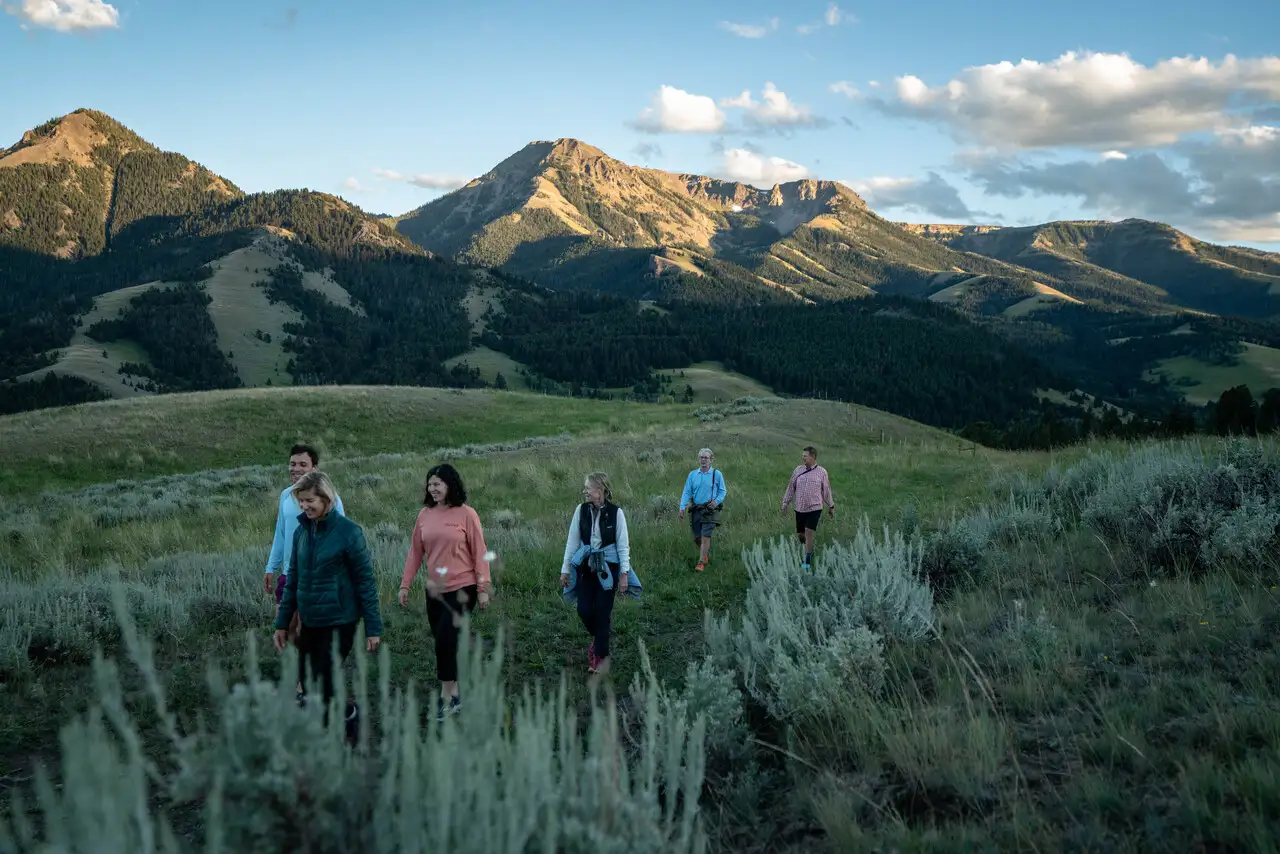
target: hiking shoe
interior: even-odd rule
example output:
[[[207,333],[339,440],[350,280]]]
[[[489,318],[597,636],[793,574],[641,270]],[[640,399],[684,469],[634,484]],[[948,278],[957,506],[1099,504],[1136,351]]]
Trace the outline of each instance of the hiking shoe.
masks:
[[[348,743],[353,746],[357,744],[359,736],[359,709],[357,704],[352,703],[349,707],[345,722],[345,733]]]
[[[460,709],[461,703],[460,696],[454,696],[450,698],[447,709],[443,698],[437,698],[437,722],[443,722],[446,717],[456,714]]]
[[[304,691],[296,691],[296,701],[299,708],[304,707],[305,703],[305,699],[306,695]]]
[[[705,568],[705,562],[700,561],[695,565],[694,570],[696,572],[703,572]]]

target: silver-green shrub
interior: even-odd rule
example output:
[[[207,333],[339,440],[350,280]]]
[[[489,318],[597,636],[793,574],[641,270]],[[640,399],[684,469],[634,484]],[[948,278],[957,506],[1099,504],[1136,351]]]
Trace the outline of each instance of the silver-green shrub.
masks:
[[[913,641],[927,637],[933,632],[933,599],[929,586],[922,577],[920,544],[884,530],[883,538],[874,538],[864,517],[851,544],[834,543],[819,551],[809,572],[800,570],[801,546],[786,537],[771,541],[767,556],[762,541],[742,553],[750,578],[741,625],[735,632],[726,616],[707,615],[705,629],[712,663],[736,670],[747,692],[775,718],[784,721],[835,713],[851,691],[878,694],[884,687],[883,640]]]
[[[261,624],[268,616],[261,587],[262,549],[247,549],[227,554],[180,554],[155,558],[125,576],[122,568],[109,566],[80,575],[47,575],[28,582],[0,569],[0,672],[22,672],[36,661],[89,661],[98,646],[114,649],[119,639],[118,621],[112,605],[112,585],[120,584],[131,617],[148,635],[179,639],[215,624],[223,629]]]
[[[1280,457],[1273,442],[1239,438],[1218,441],[1152,445],[1136,448],[1126,457],[1088,460],[1078,471],[1068,470],[1060,477],[1065,491],[1054,496],[1061,505],[1080,506],[1080,521],[1107,538],[1123,544],[1149,566],[1167,570],[1211,568],[1225,563],[1274,565],[1280,544]]]
[[[459,676],[465,691],[463,711],[442,723],[422,714],[413,687],[391,689],[388,647],[379,654],[377,692],[369,692],[369,659],[356,654],[355,695],[364,711],[360,746],[346,746],[341,725],[323,728],[318,703],[294,704],[291,678],[263,680],[250,638],[244,683],[229,687],[222,671],[212,666],[209,680],[215,709],[190,732],[181,732],[167,706],[150,645],[129,618],[123,590],[115,590],[124,639],[155,707],[165,744],[145,746],[139,728],[125,707],[119,674],[108,660],[97,659],[98,702],[63,729],[62,787],[54,787],[41,771],[35,791],[36,820],[22,813],[28,798],[16,797],[12,818],[0,824],[0,847],[17,852],[238,852],[247,851],[366,852],[548,852],[703,852],[707,846],[698,807],[703,771],[704,720],[677,713],[659,715],[657,692],[650,693],[642,730],[632,734],[635,751],[626,751],[615,704],[593,700],[584,733],[563,681],[553,696],[529,687],[517,698],[508,697],[502,678],[501,637],[490,659],[465,626]],[[175,834],[165,813],[190,802],[203,804],[203,834],[198,844]],[[344,708],[346,689],[341,680],[334,710]],[[291,674],[295,652],[284,655],[283,671]]]

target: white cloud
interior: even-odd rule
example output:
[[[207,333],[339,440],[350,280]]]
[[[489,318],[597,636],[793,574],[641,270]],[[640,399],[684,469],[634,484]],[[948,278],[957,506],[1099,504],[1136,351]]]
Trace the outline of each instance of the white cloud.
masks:
[[[900,209],[946,220],[962,220],[971,221],[980,216],[988,222],[995,217],[971,210],[961,198],[957,189],[936,172],[930,171],[926,179],[880,176],[858,181],[841,181],[861,196],[874,210],[891,209]]]
[[[725,124],[725,115],[716,105],[715,101],[709,96],[698,95],[664,84],[653,97],[652,106],[643,109],[632,125],[639,130],[652,133],[666,132],[675,133],[712,133],[721,130]]]
[[[805,127],[823,127],[830,123],[826,119],[815,115],[808,106],[797,104],[771,82],[766,82],[757,101],[751,90],[745,90],[735,96],[723,97],[718,103],[708,96],[694,94],[665,84],[654,94],[651,106],[646,108],[629,124],[635,129],[648,133],[715,133],[729,130],[727,110],[741,110],[745,130],[781,132],[788,128]]]
[[[354,192],[365,192],[366,188],[361,185],[357,178],[351,176],[342,181],[342,187],[346,190]]]
[[[749,109],[755,107],[756,103],[752,98],[750,90],[745,90],[737,96],[720,99],[719,106],[726,108]]]
[[[115,7],[100,0],[23,0],[21,7],[5,5],[5,11],[20,18],[30,25],[62,32],[119,28],[119,13]]]
[[[896,78],[896,99],[877,103],[884,112],[935,122],[947,127],[957,139],[984,143],[1005,150],[1071,146],[1102,149],[1137,148],[1172,144],[1187,134],[1248,126],[1250,109],[1269,109],[1280,101],[1280,56],[1241,60],[1230,54],[1216,64],[1206,58],[1174,57],[1145,67],[1125,54],[1068,52],[1049,62],[1024,60],[969,67],[947,83],[932,88],[914,74]]]
[[[1100,156],[1102,160],[1123,160],[1127,159],[1128,155],[1121,151],[1113,150],[1103,152]]]
[[[837,81],[829,84],[829,91],[834,93],[843,95],[848,98],[853,99],[859,98],[861,94],[855,85],[847,81]]]
[[[756,39],[765,37],[769,32],[778,30],[779,19],[775,16],[764,25],[744,24],[721,21],[718,26],[741,38]]]
[[[375,168],[371,171],[376,176],[387,180],[400,181],[426,189],[435,190],[453,190],[463,186],[468,183],[470,179],[458,176],[419,173],[411,175],[407,175],[394,170],[388,170]]]
[[[759,101],[754,100],[750,90],[745,90],[737,96],[720,100],[719,105],[727,109],[743,109],[747,124],[756,128],[776,128],[825,125],[825,121],[813,114],[809,107],[797,104],[771,82],[766,82]]]
[[[724,150],[721,172],[728,180],[741,182],[764,188],[770,188],[777,184],[808,178],[809,172],[804,166],[780,157],[762,155],[744,148]]]
[[[808,35],[827,27],[837,27],[843,22],[857,23],[856,17],[841,10],[836,3],[830,2],[821,21],[798,25],[795,30],[802,35]]]

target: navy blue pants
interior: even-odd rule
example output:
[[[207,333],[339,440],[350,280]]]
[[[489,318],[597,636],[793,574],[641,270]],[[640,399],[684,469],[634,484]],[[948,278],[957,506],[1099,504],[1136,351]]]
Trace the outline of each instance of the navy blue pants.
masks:
[[[578,568],[576,591],[577,595],[577,612],[587,632],[593,636],[596,656],[603,659],[610,655],[609,644],[611,632],[612,612],[615,600],[618,569],[613,569],[614,587],[606,591],[602,588],[600,580],[586,565]]]

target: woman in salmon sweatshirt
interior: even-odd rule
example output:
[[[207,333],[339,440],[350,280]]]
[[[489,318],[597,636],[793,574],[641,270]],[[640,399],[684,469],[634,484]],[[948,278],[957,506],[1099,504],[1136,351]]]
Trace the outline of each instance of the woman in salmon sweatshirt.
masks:
[[[489,565],[492,555],[488,552],[478,514],[466,503],[467,495],[459,473],[448,463],[434,466],[427,475],[422,509],[417,517],[398,595],[399,604],[406,607],[410,587],[426,560],[426,604],[429,623],[435,640],[437,672],[442,687],[437,707],[439,719],[458,711],[461,703],[458,685],[457,660],[461,619],[464,612],[487,608],[492,587]]]

